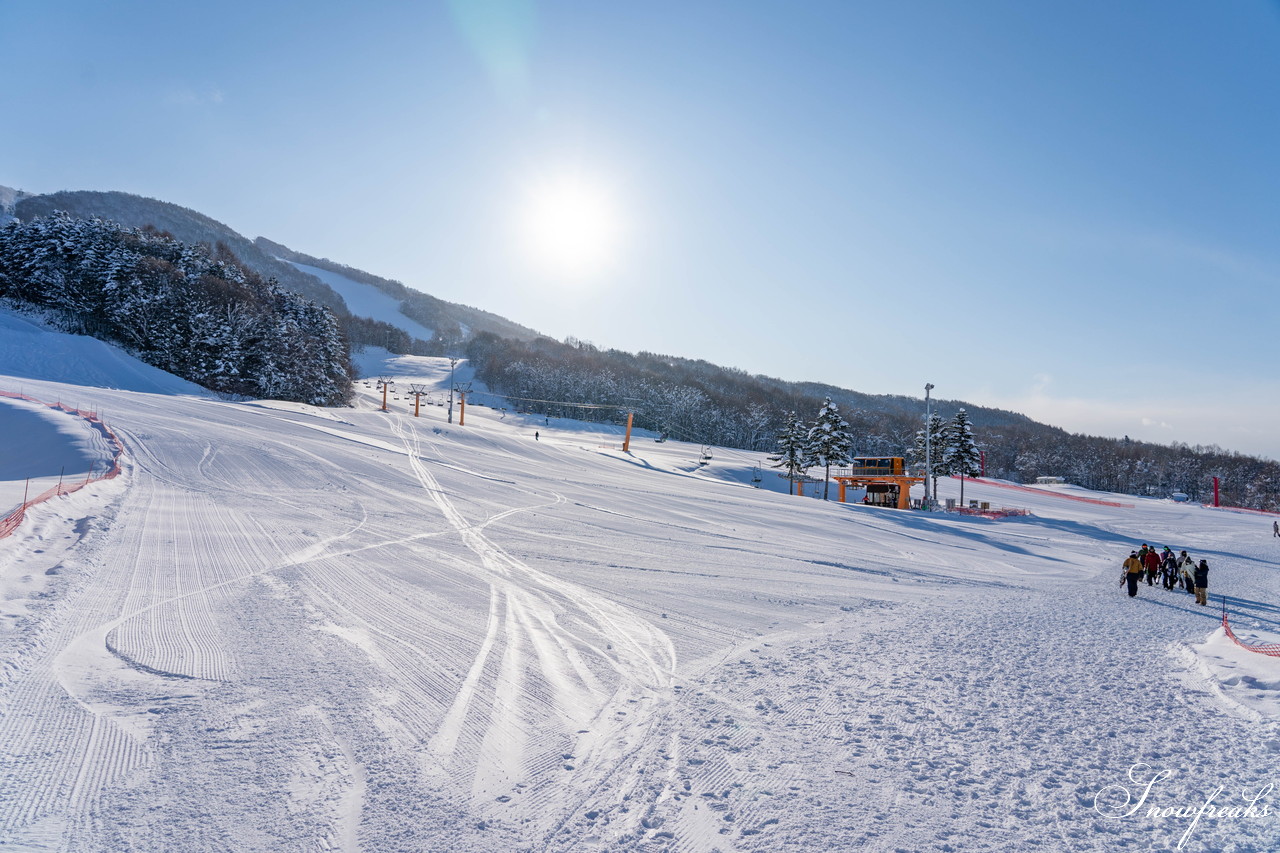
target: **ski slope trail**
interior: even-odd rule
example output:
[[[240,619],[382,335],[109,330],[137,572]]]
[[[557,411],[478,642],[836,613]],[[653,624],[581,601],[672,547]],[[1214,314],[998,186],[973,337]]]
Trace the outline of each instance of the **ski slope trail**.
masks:
[[[1221,615],[1183,593],[1144,586],[1134,601],[1117,588],[1119,560],[1141,541],[1189,549],[1214,565],[1212,593],[1227,593],[1238,633],[1280,633],[1280,565],[1267,520],[1130,497],[1125,508],[1018,491],[1031,516],[1005,522],[824,503],[740,484],[758,460],[725,453],[701,467],[698,447],[638,440],[623,454],[612,426],[562,424],[469,406],[465,428],[432,405],[416,420],[399,399],[384,413],[371,391],[341,410],[91,389],[127,449],[123,476],[37,508],[0,550],[0,849],[72,851],[632,851],[1155,850],[1175,847],[1186,821],[1108,818],[1094,799],[1140,764],[1174,772],[1159,805],[1194,805],[1219,784],[1233,801],[1273,780],[1280,735],[1265,694],[1280,693],[1280,675],[1217,673],[1197,651]],[[1183,850],[1272,850],[1275,823],[1227,819],[1198,827]],[[63,398],[86,389],[28,380],[33,396]],[[1008,504],[1008,490],[970,482],[965,496]]]
[[[476,525],[468,521],[447,495],[423,457],[424,444],[439,452],[413,425],[390,418],[389,427],[404,442],[410,465],[425,492],[476,559],[477,574],[489,584],[489,607],[484,639],[429,748],[446,771],[452,771],[455,755],[474,776],[472,791],[478,802],[509,803],[513,789],[521,792],[527,826],[552,815],[553,827],[565,802],[583,799],[629,755],[645,742],[652,715],[632,712],[632,706],[670,701],[676,661],[674,645],[658,628],[608,598],[537,570],[507,553],[485,535],[486,526],[517,513],[566,503],[563,496],[555,493],[552,500],[499,513]],[[487,716],[477,727],[465,725],[471,714]]]

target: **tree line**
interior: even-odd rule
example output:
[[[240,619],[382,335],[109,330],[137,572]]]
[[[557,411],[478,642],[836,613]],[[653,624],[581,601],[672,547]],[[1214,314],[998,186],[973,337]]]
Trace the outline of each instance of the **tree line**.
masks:
[[[779,432],[794,422],[795,412],[819,412],[829,397],[849,422],[852,456],[900,456],[924,461],[917,446],[923,426],[923,400],[904,396],[867,394],[811,383],[796,383],[673,356],[603,349],[572,338],[560,343],[546,338],[518,341],[484,333],[471,338],[465,349],[480,379],[496,392],[531,401],[519,404],[531,413],[581,415],[563,404],[574,403],[611,406],[635,412],[637,426],[686,441],[774,453]],[[1060,476],[1087,488],[1136,495],[1164,496],[1182,491],[1196,501],[1212,498],[1213,477],[1220,477],[1223,504],[1280,512],[1280,463],[1208,446],[1168,445],[1071,433],[1012,412],[944,400],[938,402],[936,430],[964,410],[974,449],[988,477],[1026,483],[1040,476]]]
[[[73,218],[63,212],[24,221],[12,221],[0,229],[0,298],[41,309],[62,329],[115,343],[149,364],[215,391],[323,405],[344,404],[351,396],[350,348],[333,313],[246,268],[225,246],[188,245],[152,228],[131,229],[107,220]]]

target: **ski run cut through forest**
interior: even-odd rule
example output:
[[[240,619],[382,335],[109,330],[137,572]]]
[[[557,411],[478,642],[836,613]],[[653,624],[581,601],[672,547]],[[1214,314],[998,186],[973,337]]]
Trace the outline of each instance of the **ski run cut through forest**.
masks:
[[[360,381],[352,407],[220,399],[100,344],[2,314],[0,389],[39,401],[0,399],[2,513],[64,479],[89,485],[32,507],[0,547],[0,851],[683,851],[1275,851],[1280,842],[1280,659],[1244,649],[1223,632],[1223,606],[1241,644],[1280,642],[1280,607],[1273,516],[1053,486],[966,481],[964,498],[1029,512],[1007,519],[904,510],[794,496],[762,454],[700,447],[636,431],[624,452],[622,427],[523,414],[497,406],[447,406],[448,360],[362,354],[363,374],[395,377],[385,412],[376,382]],[[1142,543],[1185,551],[1211,566],[1208,607],[1185,592],[1141,584],[1135,599],[1121,587],[1121,562]],[[69,410],[96,413],[124,448],[118,477],[93,481],[117,451],[93,422]],[[939,498],[959,497],[960,481],[941,479]],[[409,384],[427,389],[417,418]]]

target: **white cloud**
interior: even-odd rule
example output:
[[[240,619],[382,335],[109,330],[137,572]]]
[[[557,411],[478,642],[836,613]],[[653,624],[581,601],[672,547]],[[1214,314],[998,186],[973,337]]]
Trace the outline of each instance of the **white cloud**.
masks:
[[[183,87],[170,90],[165,96],[164,101],[167,105],[181,107],[188,107],[208,105],[221,105],[224,101],[224,93],[217,87],[200,90],[188,87]]]
[[[1165,444],[1177,442],[1193,445],[1216,445],[1226,449],[1280,460],[1280,388],[1220,387],[1211,400],[1198,397],[1112,399],[1056,396],[1049,392],[1051,382],[1045,373],[1032,376],[1025,393],[1012,395],[981,393],[961,395],[975,403],[1020,412],[1038,421],[1073,432],[1117,438],[1123,436]]]

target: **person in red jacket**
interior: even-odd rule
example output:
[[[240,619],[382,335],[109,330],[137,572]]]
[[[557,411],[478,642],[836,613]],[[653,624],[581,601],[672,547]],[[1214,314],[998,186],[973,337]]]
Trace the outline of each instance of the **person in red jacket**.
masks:
[[[1144,557],[1144,561],[1147,572],[1147,582],[1149,586],[1153,586],[1159,571],[1161,560],[1159,555],[1153,547]]]

